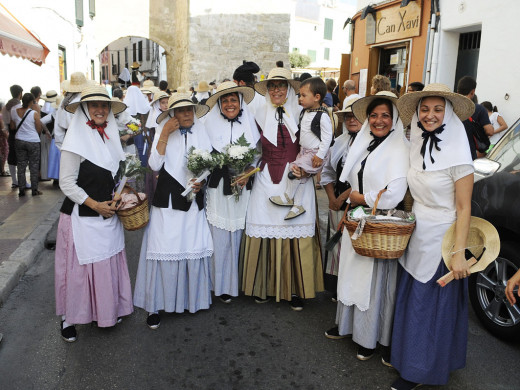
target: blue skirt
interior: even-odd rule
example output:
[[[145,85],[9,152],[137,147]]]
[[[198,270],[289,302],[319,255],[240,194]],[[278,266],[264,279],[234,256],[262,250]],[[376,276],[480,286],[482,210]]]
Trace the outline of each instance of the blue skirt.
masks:
[[[400,277],[398,283],[392,340],[391,363],[398,371],[401,377],[412,382],[431,385],[445,385],[449,379],[450,372],[465,367],[466,357],[468,326],[468,307],[467,278],[459,281],[455,280],[443,287],[439,286],[435,281],[449,271],[442,260],[435,274],[429,282],[423,283],[416,280],[400,266]]]
[[[60,150],[56,147],[54,138],[53,138],[50,145],[49,149],[48,162],[48,170],[47,174],[48,178],[53,179],[59,179],[60,156],[61,156]]]

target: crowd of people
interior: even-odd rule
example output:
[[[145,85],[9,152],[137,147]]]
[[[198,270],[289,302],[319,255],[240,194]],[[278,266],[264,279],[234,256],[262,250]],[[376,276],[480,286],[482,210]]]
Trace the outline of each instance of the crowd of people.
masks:
[[[13,187],[24,197],[26,189],[25,170],[29,164],[31,195],[40,195],[38,180],[55,178],[66,197],[61,209],[57,237],[55,263],[56,314],[61,317],[61,337],[70,343],[78,339],[75,325],[96,322],[99,327],[114,327],[138,307],[147,312],[146,323],[150,329],[159,329],[162,315],[210,309],[213,296],[228,304],[242,292],[258,303],[288,301],[292,310],[303,311],[305,301],[327,288],[337,304],[336,325],[324,333],[328,339],[340,339],[351,335],[361,361],[380,353],[382,364],[395,368],[400,376],[390,387],[399,390],[413,389],[420,384],[445,385],[452,371],[465,367],[468,324],[467,279],[471,272],[463,254],[468,242],[474,158],[486,152],[476,142],[465,123],[470,117],[482,125],[493,146],[507,125],[491,103],[474,104],[475,82],[471,77],[462,78],[456,94],[443,84],[410,83],[409,93],[392,93],[390,80],[381,74],[374,77],[370,96],[360,97],[351,79],[341,86],[347,98],[341,103],[335,94],[336,82],[315,77],[292,78],[290,69],[274,67],[263,81],[255,82],[256,64],[247,61],[233,73],[233,80],[221,82],[215,89],[202,80],[194,91],[180,88],[170,94],[164,81],[158,89],[151,80],[136,80],[124,90],[116,87],[110,96],[106,88],[88,81],[78,72],[62,84],[62,101],[53,90],[42,96],[39,88],[25,94],[17,84],[11,87],[12,99],[4,106],[1,151],[8,161]],[[320,183],[328,196],[330,234],[334,234],[346,208],[361,206],[386,210],[400,208],[408,190],[412,197],[416,226],[404,255],[398,259],[371,258],[357,254],[345,228],[340,243],[326,256],[322,256],[318,227],[315,180],[321,172]],[[126,152],[139,157],[142,166],[150,168],[142,185],[150,204],[150,220],[144,231],[133,293],[128,270],[123,227],[117,215],[120,197],[115,191]],[[236,172],[231,163],[220,164],[205,180],[194,179],[186,155],[194,150],[211,155],[222,153],[237,142],[256,150],[256,155],[243,172]],[[451,224],[455,224],[451,263],[455,281],[442,288],[435,281],[449,271],[441,256],[441,241]],[[140,122],[142,131],[133,135],[120,133],[133,119]],[[512,286],[520,284],[518,274],[508,286],[508,298],[513,302]],[[40,98],[46,102],[41,109],[38,104]]]

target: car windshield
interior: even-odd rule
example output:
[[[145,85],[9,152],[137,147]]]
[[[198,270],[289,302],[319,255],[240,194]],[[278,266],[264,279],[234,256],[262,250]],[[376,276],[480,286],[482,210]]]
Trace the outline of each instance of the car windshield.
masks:
[[[502,138],[489,155],[488,158],[497,162],[500,164],[499,171],[503,171],[515,173],[520,170],[520,118]]]

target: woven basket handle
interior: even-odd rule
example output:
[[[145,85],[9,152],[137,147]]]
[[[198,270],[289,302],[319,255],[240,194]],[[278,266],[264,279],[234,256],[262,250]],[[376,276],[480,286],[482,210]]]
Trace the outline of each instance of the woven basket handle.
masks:
[[[344,212],[343,216],[338,225],[338,227],[336,231],[343,231],[344,226],[347,221],[347,215],[350,205],[350,203],[347,203],[347,206]]]
[[[376,212],[377,206],[381,197],[383,193],[387,191],[386,187],[379,192],[377,197],[374,203],[373,209],[371,214],[375,216]]]
[[[134,188],[129,185],[125,185],[125,188],[129,188],[131,191],[131,192],[135,194],[137,199],[137,205],[140,205],[145,201],[141,199],[139,195]]]

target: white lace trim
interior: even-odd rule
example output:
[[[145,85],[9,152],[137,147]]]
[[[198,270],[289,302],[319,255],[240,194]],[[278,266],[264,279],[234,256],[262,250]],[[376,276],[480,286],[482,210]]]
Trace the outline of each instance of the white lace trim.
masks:
[[[280,238],[284,239],[291,238],[300,238],[313,237],[315,234],[315,224],[292,225],[288,226],[284,225],[280,226],[272,225],[267,225],[248,223],[246,226],[246,235],[257,238]]]
[[[359,305],[360,304],[353,301],[346,301],[346,302],[342,299],[338,297],[339,300],[341,304],[342,304],[345,306],[354,306],[363,312],[369,309],[369,306],[363,307]],[[347,302],[349,303],[346,303]]]
[[[148,251],[146,256],[147,260],[162,261],[168,261],[191,260],[195,260],[210,257],[214,254],[212,249],[206,249],[202,251],[193,252],[175,253],[168,253],[154,252]]]
[[[207,219],[210,224],[216,227],[227,231],[234,232],[238,230],[244,229],[245,225],[245,216],[240,219],[231,220],[220,216],[213,212],[210,207],[206,207],[206,213]]]

